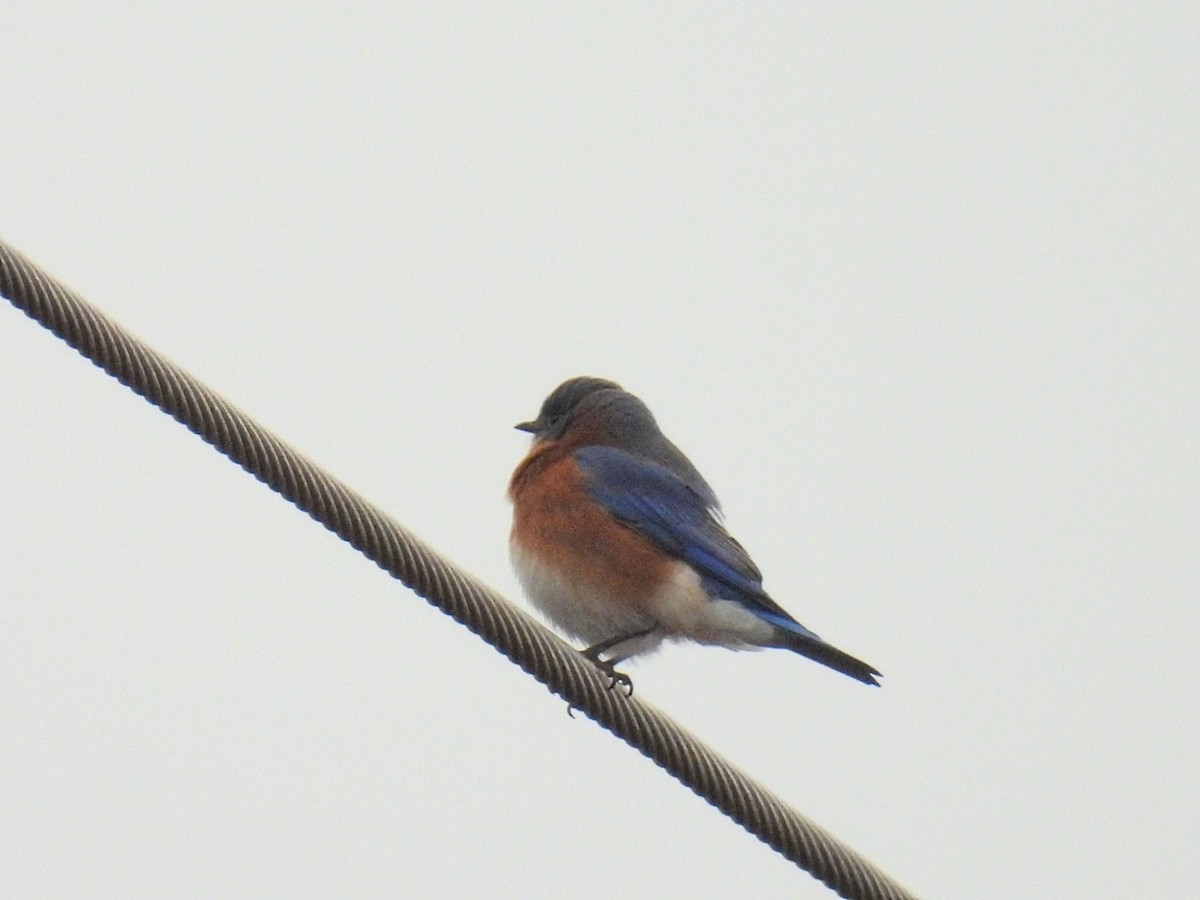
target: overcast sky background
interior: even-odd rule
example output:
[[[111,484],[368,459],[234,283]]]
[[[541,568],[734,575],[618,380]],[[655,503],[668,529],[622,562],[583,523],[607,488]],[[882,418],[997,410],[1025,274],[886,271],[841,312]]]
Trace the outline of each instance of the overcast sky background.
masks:
[[[1200,15],[1194,3],[968,6],[953,4],[204,4],[15,2],[6,6],[0,69],[0,236],[480,577],[519,600],[507,557],[506,479],[529,441],[513,429],[566,376],[612,377],[642,397],[723,498],[729,527],[756,557],[772,594],[804,623],[886,673],[872,690],[790,654],[675,647],[630,668],[641,694],[923,897],[1186,896],[1200,878],[1200,755],[1197,751],[1200,326]],[[0,882],[12,896],[828,897],[827,891],[540,686],[156,410],[6,305],[0,306],[0,771]]]

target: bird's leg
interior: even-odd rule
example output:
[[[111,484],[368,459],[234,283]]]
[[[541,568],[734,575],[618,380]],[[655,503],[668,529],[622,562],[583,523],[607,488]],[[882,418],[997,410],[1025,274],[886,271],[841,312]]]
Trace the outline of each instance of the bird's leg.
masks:
[[[600,658],[602,654],[625,642],[645,636],[654,631],[656,626],[652,626],[640,631],[617,636],[584,649],[581,653],[610,678],[610,690],[618,684],[625,688],[627,696],[632,696],[633,686],[631,678],[626,674],[616,671],[615,665],[627,657],[619,656],[606,660]]]
[[[650,628],[643,631],[630,634],[619,635],[589,647],[579,652],[592,662],[598,664],[600,661],[600,655],[625,641],[646,635],[654,629]]]

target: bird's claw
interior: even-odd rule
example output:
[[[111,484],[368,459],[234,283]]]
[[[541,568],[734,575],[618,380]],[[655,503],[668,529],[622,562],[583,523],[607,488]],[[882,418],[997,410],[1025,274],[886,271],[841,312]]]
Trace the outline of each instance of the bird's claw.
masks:
[[[615,662],[599,659],[598,654],[594,655],[584,650],[583,655],[599,669],[609,680],[608,690],[614,690],[620,684],[625,697],[631,697],[634,691],[632,679],[626,674],[615,669]],[[579,708],[569,703],[567,713],[574,719],[574,710]]]
[[[614,670],[607,672],[610,679],[609,690],[613,690],[617,685],[621,685],[625,692],[625,697],[631,697],[633,694],[633,686],[632,679],[627,675]]]
[[[609,678],[609,690],[614,690],[619,684],[623,689],[626,697],[631,697],[633,694],[633,683],[631,678],[624,673],[617,671],[613,662],[599,659],[592,659],[593,663]]]

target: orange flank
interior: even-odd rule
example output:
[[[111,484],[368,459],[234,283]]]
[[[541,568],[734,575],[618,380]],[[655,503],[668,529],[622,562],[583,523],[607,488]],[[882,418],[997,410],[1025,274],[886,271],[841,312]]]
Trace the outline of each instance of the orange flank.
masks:
[[[562,442],[548,442],[535,447],[514,473],[508,493],[514,504],[512,539],[526,553],[537,557],[542,564],[557,571],[572,571],[579,582],[587,583],[636,614],[644,611],[647,602],[670,577],[677,561],[638,534],[618,523],[587,495],[583,474]]]

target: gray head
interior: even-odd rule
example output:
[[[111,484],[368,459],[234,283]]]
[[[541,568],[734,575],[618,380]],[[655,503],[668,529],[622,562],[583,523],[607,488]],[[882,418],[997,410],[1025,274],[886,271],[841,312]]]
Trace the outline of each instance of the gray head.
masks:
[[[516,425],[516,429],[532,433],[536,441],[553,440],[561,437],[569,425],[589,410],[607,405],[602,402],[621,395],[631,398],[640,404],[633,395],[627,394],[617,383],[599,378],[582,376],[567,380],[556,388],[544,401],[536,419]],[[608,395],[596,398],[597,394]]]
[[[674,473],[699,494],[710,507],[717,508],[717,500],[711,489],[685,455],[662,434],[652,413],[641,400],[612,381],[583,376],[570,379],[558,386],[544,401],[536,419],[518,424],[515,428],[533,434],[535,443],[564,439],[579,446],[598,445],[614,446],[634,455],[653,461]]]

